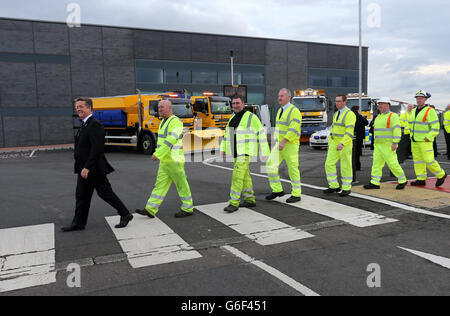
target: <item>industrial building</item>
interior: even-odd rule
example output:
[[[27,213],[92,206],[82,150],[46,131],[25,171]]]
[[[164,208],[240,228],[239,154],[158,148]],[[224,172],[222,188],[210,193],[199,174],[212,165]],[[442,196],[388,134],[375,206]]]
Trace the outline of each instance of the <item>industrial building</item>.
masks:
[[[342,45],[247,37],[92,25],[83,25],[79,28],[70,28],[64,23],[22,20],[0,18],[0,147],[8,147],[61,144],[73,142],[73,99],[78,96],[98,97],[133,94],[139,89],[146,93],[186,89],[191,94],[198,95],[207,90],[221,94],[224,85],[231,84],[230,51],[234,52],[234,83],[248,86],[248,103],[277,105],[277,93],[280,88],[287,87],[293,90],[312,88],[325,89],[330,98],[339,93],[358,92],[358,47]],[[363,49],[363,91],[367,92],[368,47]]]

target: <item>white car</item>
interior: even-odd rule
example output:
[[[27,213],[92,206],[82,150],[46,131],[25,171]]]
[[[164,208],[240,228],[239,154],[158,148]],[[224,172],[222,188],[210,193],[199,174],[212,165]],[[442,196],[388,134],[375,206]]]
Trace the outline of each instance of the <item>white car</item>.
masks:
[[[331,126],[325,129],[315,133],[311,135],[309,145],[313,148],[318,150],[323,148],[327,148],[328,147],[328,143],[331,131]]]

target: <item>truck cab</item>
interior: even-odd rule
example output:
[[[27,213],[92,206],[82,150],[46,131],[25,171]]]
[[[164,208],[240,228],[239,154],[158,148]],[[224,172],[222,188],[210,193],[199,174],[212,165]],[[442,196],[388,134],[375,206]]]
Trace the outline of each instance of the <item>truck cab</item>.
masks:
[[[362,99],[361,114],[370,122],[372,121],[376,107],[376,101],[373,99],[364,94],[363,93]],[[348,94],[347,97],[347,107],[351,109],[354,106],[359,106],[359,94],[355,93],[357,94]]]
[[[201,120],[201,129],[207,129],[213,127],[215,127],[225,131],[227,124],[233,113],[232,111],[230,98],[217,96],[216,94],[212,93],[205,92],[202,96],[192,96],[191,99],[193,106],[193,110],[196,120]]]
[[[178,116],[183,122],[186,134],[193,130],[194,116],[192,110],[190,99],[180,93],[144,94],[139,93],[135,95],[121,96],[98,98],[93,98],[93,115],[104,125],[105,131],[105,146],[135,147],[145,154],[149,155],[153,154],[156,148],[158,130],[161,122],[158,112],[158,105],[161,100],[169,100],[172,102],[174,115]]]
[[[301,142],[308,142],[311,135],[319,131],[326,129],[328,124],[328,112],[330,104],[324,90],[306,89],[308,90],[299,90],[295,91],[295,97],[292,98],[292,104],[296,106],[300,111],[302,115],[302,133]]]

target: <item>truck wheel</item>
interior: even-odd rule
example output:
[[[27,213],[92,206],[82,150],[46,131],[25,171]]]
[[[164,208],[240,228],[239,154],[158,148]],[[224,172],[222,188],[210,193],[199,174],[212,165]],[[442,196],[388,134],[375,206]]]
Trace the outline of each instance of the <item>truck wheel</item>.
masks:
[[[147,134],[142,137],[140,148],[141,146],[142,152],[146,155],[152,155],[155,151],[155,144],[153,139],[149,134],[148,136]]]

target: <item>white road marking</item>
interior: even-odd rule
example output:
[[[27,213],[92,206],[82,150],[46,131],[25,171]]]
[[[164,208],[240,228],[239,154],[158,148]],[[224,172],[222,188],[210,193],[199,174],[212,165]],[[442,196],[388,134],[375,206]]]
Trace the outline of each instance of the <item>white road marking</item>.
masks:
[[[56,282],[55,260],[55,249],[54,224],[41,225],[4,229],[0,229],[0,292],[5,292],[37,286],[49,284]]]
[[[448,269],[450,269],[450,259],[448,258],[438,256],[418,251],[405,248],[401,247],[397,247],[399,248],[406,251],[423,258],[436,264]]]
[[[320,296],[320,295],[288,276],[284,274],[278,270],[260,261],[250,257],[244,253],[233,247],[229,246],[223,246],[222,248],[244,261],[250,264],[254,265],[268,273],[284,283],[303,295],[308,296]]]
[[[187,260],[201,258],[201,254],[196,251],[190,246],[178,235],[158,218],[150,219],[146,217],[136,216],[129,227],[120,229],[113,227],[121,220],[118,215],[113,217],[107,217],[106,220],[109,224],[127,257],[130,264],[133,268],[138,268]]]
[[[403,209],[412,212],[446,219],[450,219],[450,215],[429,211],[407,205],[380,198],[365,195],[352,192],[350,196],[372,201],[378,203],[385,204],[390,206],[394,206],[396,208]],[[204,164],[208,166],[225,170],[233,171],[233,169],[228,167],[218,166],[211,163],[210,162],[217,159],[219,157],[215,157],[203,161],[203,165]],[[322,191],[328,189],[326,188],[302,183],[302,186],[313,189]],[[258,177],[265,178],[269,176],[255,173],[251,173],[251,175]],[[290,183],[290,180],[281,179],[281,182]]]
[[[285,202],[286,198],[278,198],[274,201],[284,204],[307,210],[318,214],[342,221],[357,227],[367,227],[397,222],[399,220],[387,218],[384,216],[359,209],[330,201],[310,196],[302,195],[302,201],[291,204]]]
[[[259,244],[264,246],[288,242],[314,237],[313,235],[272,218],[246,208],[240,208],[237,212],[230,214],[224,212],[224,208],[228,206],[228,202],[208,205],[198,206],[195,207],[201,212],[226,225],[232,229],[254,241]]]

